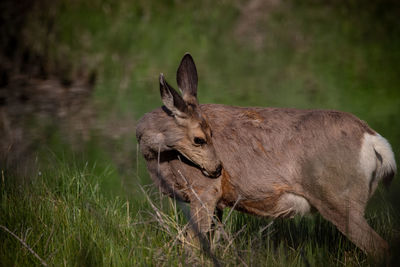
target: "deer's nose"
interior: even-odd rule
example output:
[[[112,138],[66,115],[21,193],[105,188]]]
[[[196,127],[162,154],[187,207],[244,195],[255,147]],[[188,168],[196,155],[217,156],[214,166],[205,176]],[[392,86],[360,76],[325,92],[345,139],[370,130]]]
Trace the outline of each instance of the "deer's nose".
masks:
[[[222,169],[222,165],[220,164],[212,174],[212,178],[213,177],[215,178],[220,176],[221,174]]]

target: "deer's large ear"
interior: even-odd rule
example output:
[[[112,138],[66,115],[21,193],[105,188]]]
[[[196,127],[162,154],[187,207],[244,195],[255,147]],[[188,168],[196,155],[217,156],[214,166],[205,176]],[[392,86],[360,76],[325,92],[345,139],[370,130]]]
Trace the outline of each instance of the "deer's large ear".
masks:
[[[162,100],[166,108],[172,112],[172,114],[181,117],[183,117],[186,111],[187,107],[185,102],[176,90],[171,87],[166,81],[163,75],[164,74],[160,74],[160,92]]]
[[[183,99],[189,104],[198,105],[197,95],[197,91],[198,79],[196,67],[192,57],[189,53],[186,53],[182,59],[179,67],[177,71],[177,84],[183,95]]]

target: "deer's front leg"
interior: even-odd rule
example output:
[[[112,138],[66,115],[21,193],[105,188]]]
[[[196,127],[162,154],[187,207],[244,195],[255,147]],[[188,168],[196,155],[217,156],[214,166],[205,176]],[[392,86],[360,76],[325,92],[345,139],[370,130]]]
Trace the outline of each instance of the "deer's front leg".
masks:
[[[204,251],[210,251],[210,241],[209,235],[211,228],[212,219],[214,212],[216,202],[212,201],[210,202],[200,199],[191,201],[190,206],[190,218],[189,227],[190,227],[188,232],[190,241],[197,246],[198,246]]]
[[[201,201],[193,201],[195,202],[191,202],[190,209],[191,207],[191,213],[190,211],[191,217],[190,222],[192,227],[196,234],[205,234],[210,231],[211,227],[212,218],[214,211],[215,207],[216,206],[211,204],[205,203]]]
[[[206,189],[201,192],[197,192],[193,190],[193,193],[190,198],[190,206],[191,210],[190,213],[191,217],[190,220],[190,224],[192,235],[198,238],[206,238],[211,229],[212,222],[217,203],[221,196],[220,183],[217,181],[210,181],[210,185]]]

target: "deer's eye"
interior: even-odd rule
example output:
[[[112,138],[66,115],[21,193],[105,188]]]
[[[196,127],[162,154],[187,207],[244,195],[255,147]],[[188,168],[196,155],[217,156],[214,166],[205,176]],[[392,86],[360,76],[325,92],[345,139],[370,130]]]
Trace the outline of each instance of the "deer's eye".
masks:
[[[194,139],[194,143],[197,145],[201,145],[206,144],[206,140],[202,138],[198,137],[195,137]]]

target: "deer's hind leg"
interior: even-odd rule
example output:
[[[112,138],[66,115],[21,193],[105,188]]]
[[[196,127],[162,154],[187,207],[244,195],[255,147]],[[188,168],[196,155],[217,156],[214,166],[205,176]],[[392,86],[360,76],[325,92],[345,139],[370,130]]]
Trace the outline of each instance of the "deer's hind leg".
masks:
[[[310,199],[311,204],[318,210],[323,217],[334,224],[338,229],[341,232],[358,247],[363,250],[367,254],[381,259],[388,254],[388,243],[378,235],[368,224],[364,216],[367,197],[358,197],[349,194],[327,197],[326,196],[322,199]],[[356,191],[349,190],[348,192],[354,193]]]

